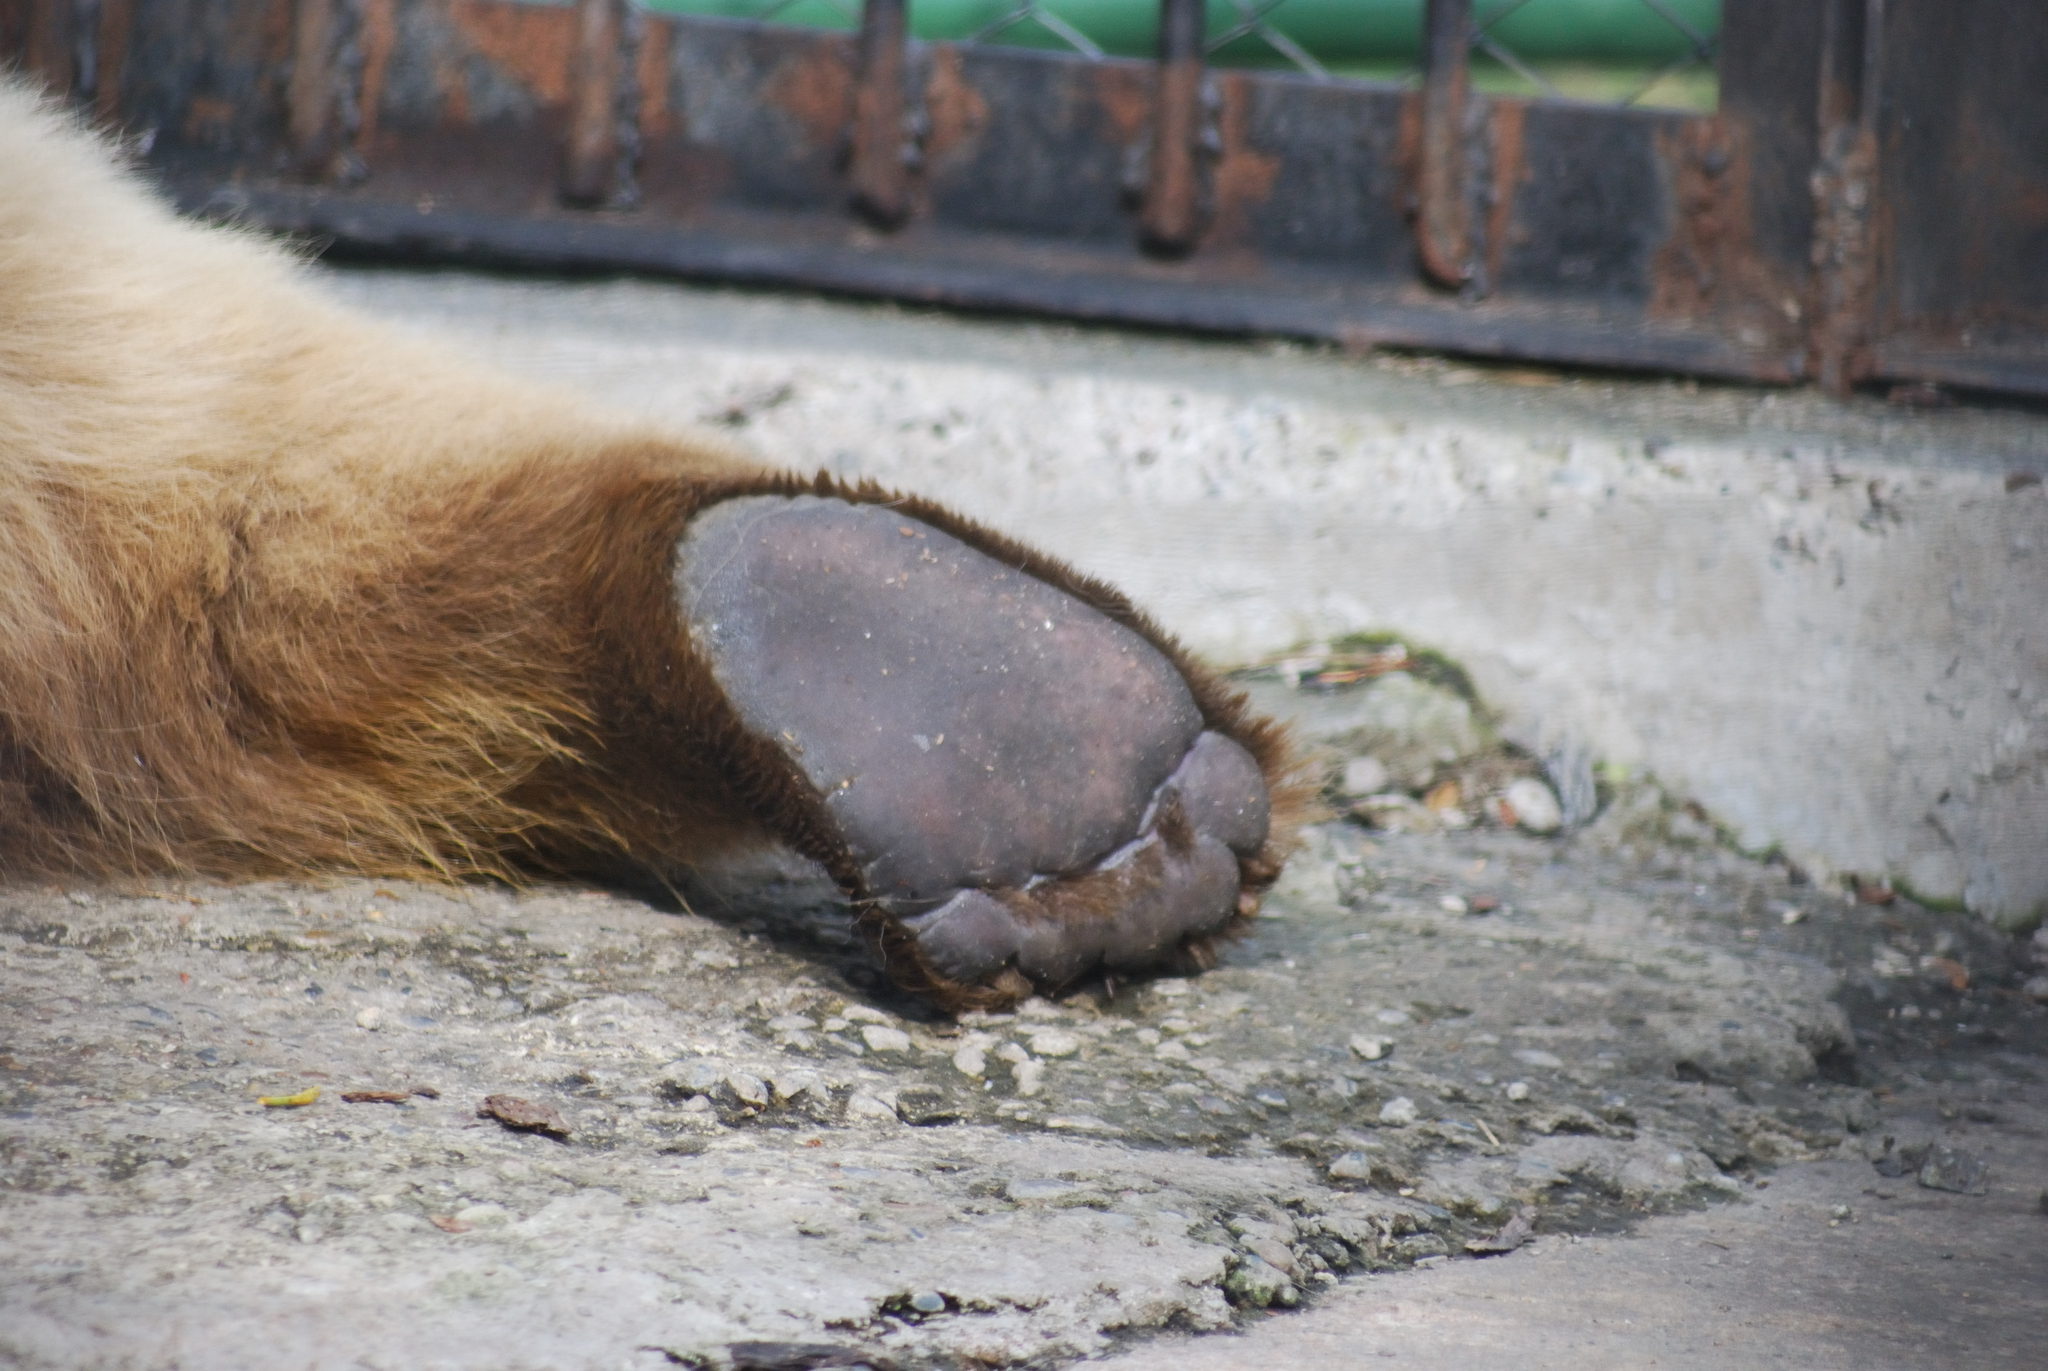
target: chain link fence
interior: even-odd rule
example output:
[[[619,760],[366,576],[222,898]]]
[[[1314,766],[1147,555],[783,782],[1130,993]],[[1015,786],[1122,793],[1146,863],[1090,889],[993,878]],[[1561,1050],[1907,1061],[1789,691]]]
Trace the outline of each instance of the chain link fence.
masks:
[[[1717,103],[1716,62],[1722,0],[1472,0],[1472,81],[1475,89],[1494,94],[1708,111]],[[1207,0],[1205,45],[1212,66],[1292,70],[1316,80],[1352,78],[1417,86],[1424,0]],[[1152,57],[1157,46],[1158,0],[911,0],[908,19],[915,37],[1071,52],[1087,57]],[[861,0],[644,0],[650,10],[849,30],[859,27]]]

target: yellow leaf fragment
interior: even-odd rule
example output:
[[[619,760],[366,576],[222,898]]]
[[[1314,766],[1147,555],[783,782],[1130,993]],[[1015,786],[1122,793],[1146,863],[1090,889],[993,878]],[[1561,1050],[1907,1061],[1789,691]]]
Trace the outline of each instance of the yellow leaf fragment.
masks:
[[[312,1104],[320,1096],[320,1087],[314,1086],[292,1095],[259,1097],[258,1103],[267,1107],[300,1107]]]

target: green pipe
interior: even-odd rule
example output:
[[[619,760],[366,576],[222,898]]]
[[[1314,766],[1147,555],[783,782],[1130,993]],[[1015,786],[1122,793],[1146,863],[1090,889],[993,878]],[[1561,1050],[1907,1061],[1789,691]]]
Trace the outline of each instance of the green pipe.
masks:
[[[1488,30],[1503,46],[1532,61],[1652,64],[1678,59],[1691,51],[1691,41],[1644,0],[1528,0]],[[1417,58],[1423,0],[1284,0],[1265,21],[1324,63],[1411,62]],[[1157,0],[1042,0],[1042,6],[1114,56],[1151,56],[1156,45]],[[1015,9],[1010,0],[909,0],[912,34],[924,39],[957,39],[972,35]],[[741,18],[759,17],[771,0],[645,0],[651,10]],[[797,0],[772,16],[776,22],[844,29],[854,22],[823,0]],[[1719,33],[1721,0],[1661,0],[1664,6],[1710,40]],[[1063,49],[1069,45],[1029,19],[1002,32],[994,41],[1020,46]],[[1236,25],[1240,14],[1230,0],[1208,0],[1208,30],[1212,40]],[[1224,62],[1258,61],[1272,50],[1256,38],[1238,40],[1217,55]],[[1480,19],[1510,8],[1512,0],[1477,0]],[[858,0],[844,0],[846,12],[858,15]],[[1247,0],[1255,11],[1265,1]]]

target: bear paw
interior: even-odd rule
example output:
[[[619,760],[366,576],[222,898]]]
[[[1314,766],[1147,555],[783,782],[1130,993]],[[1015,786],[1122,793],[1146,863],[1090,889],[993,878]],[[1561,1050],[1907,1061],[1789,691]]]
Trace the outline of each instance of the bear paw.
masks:
[[[691,649],[703,660],[745,732],[786,762],[802,812],[763,815],[786,840],[826,866],[854,898],[898,981],[960,1008],[1050,991],[1092,973],[1127,973],[1201,965],[1211,939],[1257,907],[1256,889],[1274,875],[1268,779],[1251,750],[1205,715],[1181,670],[1134,626],[928,522],[887,506],[812,495],[729,498],[697,514],[682,536],[675,587]]]

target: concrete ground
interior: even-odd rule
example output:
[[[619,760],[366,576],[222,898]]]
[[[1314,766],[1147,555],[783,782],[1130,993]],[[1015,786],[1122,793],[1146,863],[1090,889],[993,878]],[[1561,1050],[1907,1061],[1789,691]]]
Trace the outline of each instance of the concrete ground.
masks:
[[[1947,914],[1832,899],[1731,853],[1599,822],[1568,840],[1491,830],[1395,836],[1335,823],[1314,830],[1260,929],[1203,978],[1104,988],[952,1024],[884,992],[811,886],[754,881],[781,899],[690,914],[605,891],[268,886],[1,892],[0,1361],[22,1367],[1050,1366],[1092,1356],[1131,1366],[1344,1365],[1407,1355],[1450,1366],[2033,1365],[2048,1327],[2048,1111],[2041,1105],[2048,1013],[2017,991],[2035,951]],[[479,1110],[501,1095],[549,1110],[554,1133],[520,1131]],[[1466,1256],[1527,1212],[1534,1241],[1504,1256]],[[1922,971],[1898,948],[1943,949]]]
[[[2048,1170],[2038,1086],[1997,1113],[1998,1124],[1968,1128],[1970,1143],[1997,1154],[2009,1174],[1980,1197],[1937,1192],[1879,1176],[1857,1158],[1788,1165],[1737,1203],[1644,1221],[1625,1233],[1539,1240],[1512,1256],[1349,1281],[1310,1311],[1256,1322],[1237,1337],[1165,1338],[1104,1363],[1121,1371],[1263,1367],[1378,1368],[1393,1360],[1466,1371],[1505,1365],[1604,1371],[1608,1368],[1966,1368],[2035,1366],[2048,1348],[2048,1231],[2040,1181]],[[1886,1125],[1934,1133],[1945,1128],[1940,1091],[1926,1088],[1891,1096]]]
[[[1484,645],[1469,660],[1487,706],[1408,673],[1321,694],[1247,677],[1261,704],[1294,717],[1327,768],[1371,754],[1406,792],[1461,790],[1398,833],[1332,816],[1312,830],[1257,929],[1205,977],[1108,986],[953,1024],[887,991],[814,876],[792,862],[714,873],[679,893],[388,885],[0,889],[0,1364],[27,1367],[530,1367],[1344,1366],[1414,1358],[1460,1366],[2027,1366],[2048,1346],[2047,943],[1906,898],[1857,900],[1826,863],[1911,810],[1874,791],[1940,771],[1910,735],[1825,770],[1774,732],[1689,723],[1682,679],[1622,685],[1637,635],[1670,645],[1700,631],[1570,591],[1608,623],[1520,674]],[[1962,409],[1927,416],[1785,396],[1098,335],[677,288],[361,274],[332,281],[355,302],[656,416],[711,421],[767,452],[927,488],[1153,592],[1170,624],[1227,665],[1350,628],[1414,629],[1391,600],[1339,602],[1338,543],[1288,563],[1314,497],[1320,436],[1342,429],[1404,508],[1377,525],[1412,555],[1434,528],[1451,591],[1498,530],[1430,471],[1529,434],[1583,433],[1618,450],[1651,430],[1736,482],[1758,444],[1829,453],[1839,469],[1928,474],[1918,509],[1976,510],[2014,573],[2038,487],[2005,478],[2048,466],[2048,433],[2030,414]],[[2006,655],[1947,697],[1970,727],[2024,725],[2003,756],[2023,782],[2039,690],[1994,614],[1965,627]],[[1546,764],[1584,820],[1551,837],[1501,827],[1495,793]],[[1910,669],[1836,698],[1835,742],[1896,734]],[[1675,475],[1614,469],[1617,484],[1646,483],[1632,538],[1663,516],[1732,538],[1748,517],[1651,499]],[[1732,847],[1775,794],[1815,837],[1764,859]],[[1742,657],[1717,700],[1746,728],[1784,697]],[[1460,649],[1514,606],[1448,610],[1435,645]],[[2029,878],[1983,833],[1940,849],[2012,882]],[[1847,664],[1786,658],[1788,681],[1883,674],[1853,651]],[[1265,531],[1205,554],[1232,507]]]

